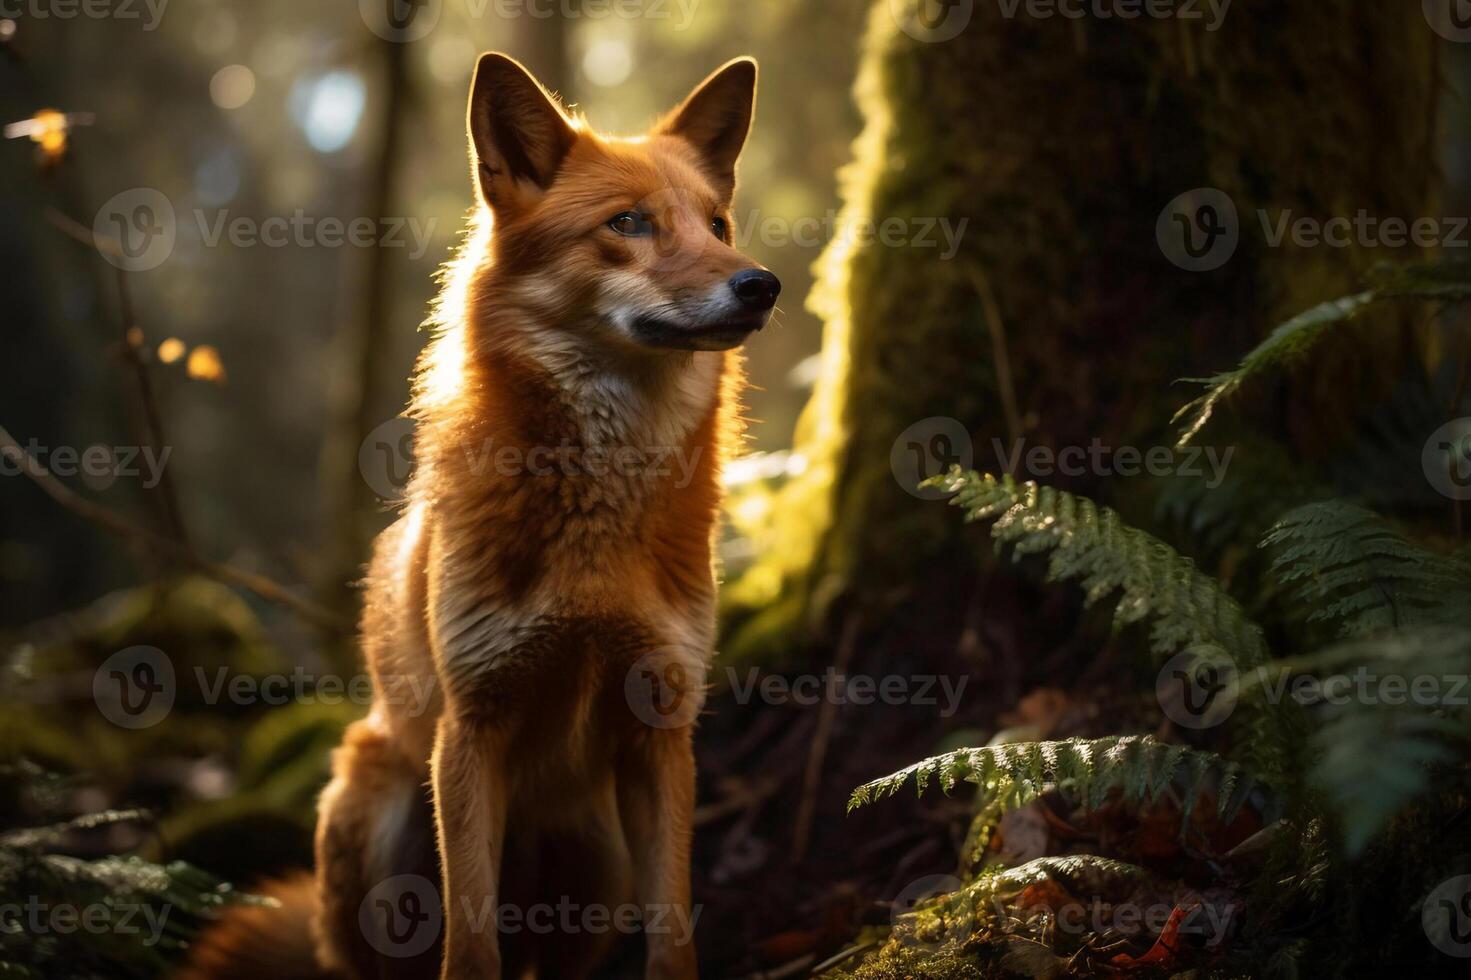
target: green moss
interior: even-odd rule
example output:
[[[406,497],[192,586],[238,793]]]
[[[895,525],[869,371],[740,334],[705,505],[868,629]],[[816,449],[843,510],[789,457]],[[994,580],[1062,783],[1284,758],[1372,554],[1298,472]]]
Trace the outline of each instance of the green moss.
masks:
[[[781,490],[769,527],[754,538],[763,556],[727,590],[729,648],[769,653],[824,625],[834,597],[925,593],[925,566],[963,561],[945,510],[906,494],[889,472],[889,453],[899,432],[932,415],[958,419],[971,434],[978,468],[996,469],[992,439],[1010,440],[990,331],[1000,318],[1022,430],[1031,445],[1170,445],[1163,423],[1186,397],[1169,386],[1179,373],[1211,374],[1293,312],[1348,292],[1376,260],[1411,257],[1410,249],[1267,247],[1256,211],[1329,218],[1358,212],[1405,218],[1432,214],[1438,77],[1434,38],[1415,5],[1345,2],[1335,7],[1239,0],[1214,34],[1198,22],[1004,18],[996,5],[976,4],[969,27],[951,42],[922,43],[901,32],[886,0],[873,9],[855,96],[866,122],[842,179],[844,229],[890,218],[968,222],[954,258],[942,261],[939,250],[836,239],[822,256],[809,306],[824,319],[823,371],[794,436],[807,471]],[[1321,453],[1344,416],[1343,403],[1372,391],[1386,357],[1404,353],[1411,314],[1384,312],[1400,330],[1364,324],[1386,340],[1328,359],[1289,393],[1274,392],[1261,416],[1288,429],[1299,452]],[[1188,273],[1167,262],[1155,238],[1155,220],[1168,201],[1196,187],[1219,187],[1237,203],[1242,241],[1231,261],[1215,272]],[[982,283],[994,293],[997,317],[987,316]],[[1095,479],[1068,488],[1097,495]]]

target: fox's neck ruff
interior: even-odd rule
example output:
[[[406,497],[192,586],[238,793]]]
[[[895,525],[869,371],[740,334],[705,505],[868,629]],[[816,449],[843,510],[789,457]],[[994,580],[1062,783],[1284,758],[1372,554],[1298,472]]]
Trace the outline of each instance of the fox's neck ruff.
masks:
[[[700,481],[714,486],[724,447],[739,433],[732,401],[740,372],[738,355],[726,352],[670,352],[614,349],[596,338],[572,308],[558,308],[558,291],[531,277],[510,277],[487,262],[488,223],[476,222],[461,255],[445,268],[443,289],[431,319],[436,334],[422,358],[416,383],[413,414],[421,421],[420,467],[446,475],[459,470],[463,480],[465,460],[493,461],[495,451],[511,446],[523,461],[533,452],[626,452],[643,461],[676,458],[700,463]],[[632,520],[654,494],[668,490],[671,480],[635,466],[633,474],[623,470],[600,474],[559,469],[556,475],[572,498],[596,499],[600,506],[615,504]],[[425,482],[440,501],[464,492],[502,492],[512,485],[487,477],[483,467],[452,489],[432,475]]]

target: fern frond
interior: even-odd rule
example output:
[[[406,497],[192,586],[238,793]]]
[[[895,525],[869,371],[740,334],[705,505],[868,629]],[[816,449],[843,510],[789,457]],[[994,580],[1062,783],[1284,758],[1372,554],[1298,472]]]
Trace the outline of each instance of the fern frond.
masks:
[[[1011,806],[1023,805],[1050,786],[1065,788],[1089,808],[1097,809],[1115,792],[1126,802],[1151,802],[1172,786],[1184,802],[1183,819],[1188,820],[1198,798],[1208,791],[1216,791],[1221,816],[1229,822],[1253,792],[1266,788],[1214,753],[1163,743],[1150,736],[1111,736],[1102,738],[1007,744],[977,748],[966,748],[934,756],[855,789],[848,804],[849,811],[893,795],[912,780],[921,794],[935,780],[948,795],[960,781],[976,784],[989,798],[1004,800]]]
[[[1337,623],[1343,636],[1362,636],[1378,630],[1466,620],[1471,613],[1471,567],[1455,559],[1436,555],[1416,545],[1372,511],[1337,499],[1302,506],[1288,513],[1265,536],[1260,546],[1275,550],[1271,569],[1312,612],[1307,619]]]
[[[1210,419],[1219,403],[1237,393],[1247,382],[1267,372],[1284,369],[1304,359],[1324,337],[1334,329],[1354,319],[1373,306],[1389,301],[1409,299],[1455,302],[1471,299],[1471,263],[1456,261],[1379,267],[1370,275],[1370,288],[1357,294],[1319,304],[1278,326],[1270,335],[1244,357],[1236,369],[1204,379],[1186,379],[1206,384],[1206,392],[1180,409],[1172,420],[1184,426],[1178,445],[1187,445]]]
[[[1242,672],[1263,665],[1269,658],[1262,631],[1220,585],[1196,569],[1194,563],[1149,534],[1126,525],[1113,510],[1056,489],[956,469],[938,483],[956,495],[951,503],[964,509],[968,521],[994,520],[992,534],[999,546],[1010,545],[1015,555],[1049,553],[1048,581],[1079,580],[1090,605],[1117,595],[1113,611],[1119,625],[1149,620],[1152,650],[1160,664],[1183,646],[1198,645],[1222,648]]]
[[[1326,674],[1321,686],[1327,706],[1326,718],[1310,739],[1316,763],[1309,778],[1332,804],[1342,822],[1345,844],[1351,853],[1359,853],[1405,805],[1431,788],[1434,769],[1464,758],[1471,743],[1471,712],[1466,705],[1471,664],[1471,626],[1441,625],[1387,633],[1337,644],[1314,655],[1280,664],[1282,674]]]
[[[1184,380],[1205,383],[1207,392],[1181,408],[1171,421],[1185,424],[1177,445],[1186,446],[1210,419],[1219,403],[1233,395],[1249,380],[1269,370],[1280,369],[1300,360],[1334,327],[1354,319],[1381,298],[1372,290],[1323,303],[1296,316],[1275,328],[1269,336],[1245,356],[1236,369],[1206,378]]]

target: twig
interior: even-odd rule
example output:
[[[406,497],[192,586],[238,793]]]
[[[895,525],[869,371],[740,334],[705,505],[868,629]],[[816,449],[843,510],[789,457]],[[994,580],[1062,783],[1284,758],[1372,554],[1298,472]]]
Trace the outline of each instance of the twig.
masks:
[[[1022,434],[1022,424],[1013,381],[1006,333],[1000,310],[990,283],[983,269],[977,265],[972,265],[967,267],[972,282],[981,300],[992,345],[998,391],[1011,445],[1015,447]]]
[[[1467,390],[1468,383],[1471,379],[1471,349],[1462,360],[1455,389],[1447,409],[1447,417],[1454,417],[1458,415]],[[1452,508],[1455,535],[1458,540],[1464,537],[1464,527],[1461,499],[1453,499]],[[1453,454],[1448,462],[1454,477],[1454,470],[1458,464]]]
[[[760,971],[748,975],[744,980],[782,980],[800,975],[811,975],[811,968],[816,959],[816,954],[807,954],[795,960],[768,970]]]
[[[168,445],[154,388],[145,362],[139,354],[139,345],[134,331],[136,324],[125,269],[115,269],[122,321],[121,356],[133,373],[137,388],[146,435],[155,452],[163,452]],[[161,496],[165,518],[172,536],[187,545],[189,540],[175,484],[169,468],[163,467],[160,472],[157,488]]]
[[[0,425],[0,454],[10,461],[55,502],[116,536],[134,541],[158,553],[219,581],[248,591],[263,599],[285,606],[307,621],[342,635],[349,634],[351,627],[334,613],[296,595],[285,587],[264,576],[229,565],[203,559],[179,541],[135,524],[118,514],[75,493],[59,481],[41,464],[30,456],[4,427]]]
[[[828,697],[820,706],[817,727],[809,753],[803,780],[802,793],[794,824],[794,834],[791,857],[792,864],[799,863],[806,855],[814,821],[823,768],[838,705],[836,698]],[[832,666],[841,674],[851,662],[856,642],[859,620],[858,615],[852,615],[846,621]]]
[[[121,327],[121,357],[133,375],[138,393],[146,439],[156,453],[168,446],[154,388],[145,363],[140,356],[134,332],[137,325],[126,272],[122,267],[115,267]],[[88,228],[54,208],[47,208],[46,217],[54,226],[73,239],[106,255],[121,256],[123,252],[117,240]],[[161,495],[165,521],[172,536],[185,545],[189,541],[176,488],[171,475],[166,468],[160,474],[158,489]]]
[[[764,802],[780,789],[784,781],[783,776],[775,775],[742,785],[737,791],[716,802],[699,807],[694,812],[692,820],[695,827],[700,827],[736,813],[744,812]]]

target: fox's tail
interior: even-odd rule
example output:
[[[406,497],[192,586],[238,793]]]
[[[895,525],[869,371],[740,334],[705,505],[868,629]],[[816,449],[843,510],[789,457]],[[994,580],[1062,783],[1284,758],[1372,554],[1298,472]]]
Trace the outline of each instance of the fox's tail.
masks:
[[[188,960],[176,980],[334,980],[336,976],[318,965],[312,926],[317,904],[316,886],[311,874],[304,872],[251,890],[274,900],[275,905],[238,905],[227,909],[217,922],[206,928],[192,945]]]

